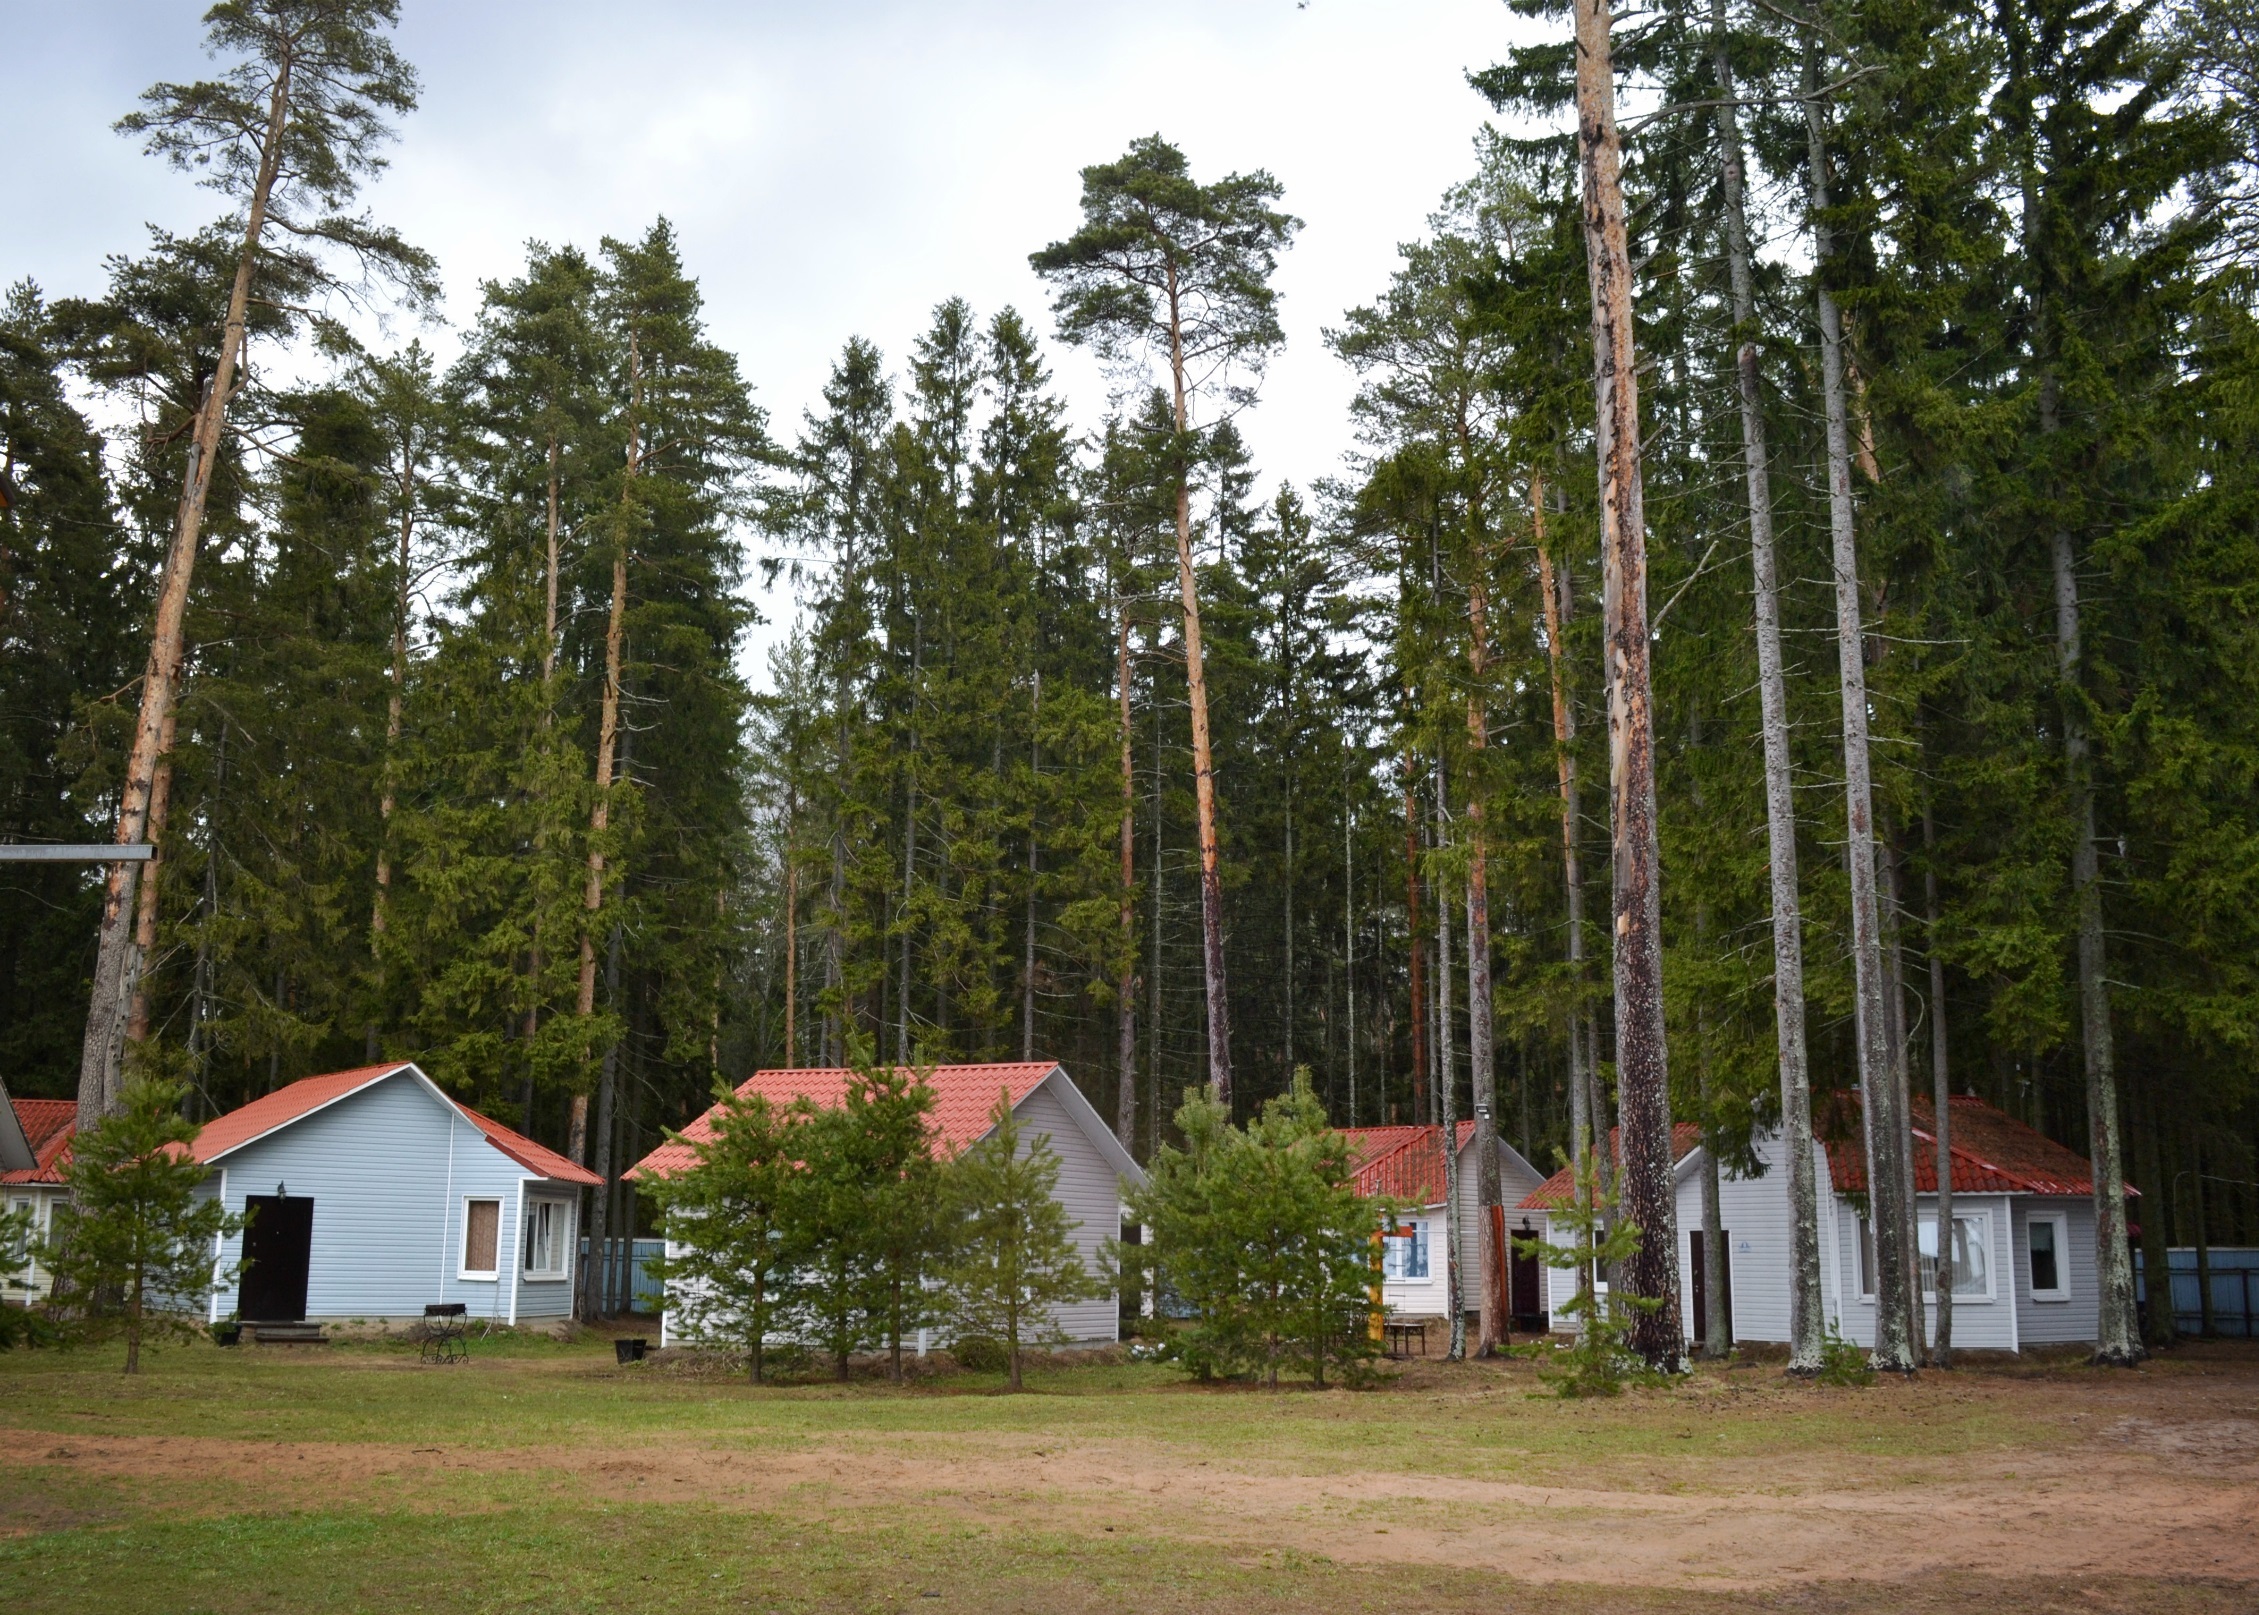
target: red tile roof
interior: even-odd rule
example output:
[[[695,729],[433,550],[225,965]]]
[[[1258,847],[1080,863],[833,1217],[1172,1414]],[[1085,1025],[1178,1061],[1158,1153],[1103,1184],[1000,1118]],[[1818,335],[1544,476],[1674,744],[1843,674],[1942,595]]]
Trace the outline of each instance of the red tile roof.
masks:
[[[1542,1210],[1571,1203],[1574,1186],[1573,1167],[1564,1166],[1523,1199],[1518,1210]],[[1701,1145],[1701,1129],[1697,1124],[1683,1122],[1672,1125],[1672,1158],[1675,1165]],[[1612,1159],[1621,1161],[1620,1128],[1610,1130]]]
[[[1974,1096],[1955,1096],[1950,1100],[1952,1176],[1954,1193],[2000,1193],[2051,1196],[2089,1196],[2094,1192],[2089,1160]],[[1842,1094],[1818,1117],[1832,1181],[1839,1192],[1864,1192],[1867,1185],[1860,1104],[1857,1094]],[[1912,1096],[1911,1132],[1916,1145],[1913,1162],[1916,1191],[1922,1194],[1937,1192],[1934,1105],[1926,1096]]]
[[[1421,1206],[1440,1204],[1445,1196],[1441,1126],[1399,1126],[1340,1129],[1357,1154],[1355,1185],[1360,1195],[1388,1197]],[[1456,1139],[1462,1152],[1472,1138],[1475,1125],[1471,1120],[1456,1123]]]
[[[417,1071],[409,1062],[394,1062],[304,1078],[213,1120],[202,1129],[188,1148],[197,1161],[211,1162],[309,1114],[401,1071]],[[593,1172],[441,1094],[500,1151],[526,1169],[546,1178],[592,1186],[604,1181]]]
[[[952,1156],[991,1132],[990,1114],[1003,1092],[1015,1108],[1059,1066],[1053,1061],[937,1066],[927,1071],[926,1080],[937,1099],[930,1117],[936,1150]],[[758,1071],[735,1089],[740,1097],[759,1093],[780,1108],[803,1096],[820,1109],[841,1104],[852,1073],[844,1068],[793,1068]],[[684,1143],[669,1140],[651,1151],[626,1175],[632,1179],[662,1177],[689,1167],[696,1157],[692,1145],[710,1138],[713,1106],[680,1130]]]
[[[69,1160],[70,1142],[75,1132],[77,1108],[74,1100],[12,1100],[12,1109],[38,1164],[31,1168],[0,1172],[0,1185],[61,1184],[60,1168]]]
[[[456,1101],[456,1109],[483,1133],[496,1148],[525,1168],[545,1178],[600,1188],[605,1180],[598,1174],[469,1108]]]

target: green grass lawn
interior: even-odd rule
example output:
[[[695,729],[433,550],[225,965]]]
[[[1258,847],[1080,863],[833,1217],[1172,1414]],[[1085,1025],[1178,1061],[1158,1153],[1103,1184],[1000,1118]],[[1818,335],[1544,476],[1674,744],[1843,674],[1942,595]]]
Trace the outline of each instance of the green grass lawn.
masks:
[[[1265,1531],[1212,1522],[1166,1478],[1226,1473],[1258,1486],[1296,1477],[1368,1474],[1634,1487],[1677,1494],[1762,1487],[1769,1467],[1871,1458],[1875,1484],[1917,1486],[1962,1455],[2067,1453],[2092,1433],[2078,1412],[2083,1370],[2054,1376],[2068,1394],[2024,1395],[1975,1378],[1865,1391],[1789,1386],[1769,1367],[1706,1372],[1680,1388],[1579,1404],[1546,1396],[1529,1368],[1421,1368],[1377,1391],[1317,1394],[1194,1387],[1168,1367],[1136,1365],[1039,1371],[1017,1398],[982,1377],[770,1387],[614,1365],[608,1342],[489,1344],[461,1368],[423,1367],[400,1345],[343,1345],[313,1351],[169,1348],[127,1380],[110,1352],[0,1356],[0,1612],[165,1612],[480,1610],[1074,1611],[1749,1610],[2203,1610],[2242,1608],[2254,1588],[2161,1578],[2083,1581],[2067,1605],[2047,1583],[1940,1577],[1877,1587],[1808,1583],[1754,1591],[1527,1583],[1438,1561],[1378,1564]],[[1139,1466],[1162,1478],[1118,1511],[1047,1481],[1058,1463]],[[1449,1531],[1475,1518],[1454,1504],[1338,1506],[1328,1529]],[[790,1470],[801,1479],[757,1496],[666,1468],[685,1458],[756,1478]],[[885,1471],[885,1491],[858,1495],[855,1477]]]

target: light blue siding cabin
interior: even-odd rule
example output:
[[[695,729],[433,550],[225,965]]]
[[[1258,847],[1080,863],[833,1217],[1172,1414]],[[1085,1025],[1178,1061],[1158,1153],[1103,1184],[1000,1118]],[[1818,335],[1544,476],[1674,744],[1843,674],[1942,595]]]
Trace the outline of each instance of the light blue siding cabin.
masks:
[[[952,1157],[993,1132],[990,1117],[1000,1097],[1006,1097],[1020,1128],[1022,1155],[1044,1140],[1060,1161],[1056,1195],[1073,1229],[1071,1236],[1087,1272],[1103,1272],[1103,1246],[1121,1235],[1124,1189],[1143,1182],[1143,1172],[1060,1065],[1052,1061],[936,1066],[924,1074],[936,1097],[930,1120],[935,1151]],[[738,1095],[762,1094],[779,1109],[802,1097],[822,1109],[842,1104],[852,1073],[838,1067],[761,1070],[738,1086]],[[1119,1302],[1110,1294],[1095,1300],[1048,1309],[1050,1320],[1069,1342],[1085,1346],[1119,1339]],[[681,1131],[686,1143],[669,1142],[650,1152],[628,1175],[639,1182],[664,1177],[693,1165],[695,1144],[711,1136],[711,1108]],[[670,1304],[662,1311],[661,1344],[679,1345],[684,1337],[678,1308]],[[676,1256],[684,1247],[670,1239],[666,1254]],[[922,1353],[928,1341],[922,1331],[916,1344]],[[678,1281],[669,1278],[670,1297]]]
[[[2018,1352],[2029,1346],[2093,1343],[2099,1314],[2091,1171],[2085,1158],[1972,1095],[1951,1099],[1953,1340],[1956,1348]],[[1784,1143],[1777,1133],[1762,1133],[1751,1142],[1755,1172],[1722,1172],[1720,1190],[1725,1280],[1733,1341],[1747,1343],[1788,1342],[1790,1215]],[[1874,1265],[1866,1215],[1862,1121],[1855,1095],[1828,1106],[1815,1122],[1823,1138],[1815,1153],[1823,1301],[1828,1325],[1852,1343],[1871,1348],[1874,1337]],[[1717,1266],[1700,1250],[1702,1150],[1698,1128],[1676,1127],[1676,1223],[1684,1336],[1694,1342],[1703,1333],[1696,1299]],[[1936,1142],[1933,1104],[1917,1094],[1910,1119],[1927,1335],[1934,1337],[1938,1256]],[[1571,1184],[1564,1170],[1523,1203],[1533,1213],[1566,1204]],[[1573,1270],[1548,1273],[1549,1298],[1559,1330],[1570,1327],[1558,1308],[1574,1294]],[[1552,1238],[1568,1239],[1549,1217]]]
[[[572,1262],[581,1189],[601,1185],[597,1175],[450,1098],[412,1063],[394,1063],[305,1078],[212,1121],[190,1147],[213,1171],[204,1188],[233,1212],[254,1214],[250,1228],[221,1242],[221,1271],[244,1264],[233,1284],[212,1294],[209,1316],[254,1322],[419,1321],[427,1304],[462,1302],[471,1317],[511,1326],[564,1319],[572,1312]]]

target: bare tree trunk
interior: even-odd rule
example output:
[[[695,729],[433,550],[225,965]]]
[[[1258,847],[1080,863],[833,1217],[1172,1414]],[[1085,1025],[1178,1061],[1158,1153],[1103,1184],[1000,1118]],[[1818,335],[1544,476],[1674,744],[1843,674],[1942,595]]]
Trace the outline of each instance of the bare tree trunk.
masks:
[[[1628,1342],[1653,1368],[1674,1369],[1682,1362],[1666,1041],[1662,993],[1662,956],[1639,410],[1631,281],[1615,122],[1609,0],[1577,0],[1577,101],[1583,210],[1592,310],[1609,702],[1614,837],[1615,1000],[1622,1215],[1643,1231],[1640,1249],[1624,1264],[1620,1278],[1630,1295],[1662,1303],[1633,1317]]]
[[[1190,533],[1188,471],[1180,471],[1175,494],[1175,536],[1181,599],[1194,762],[1206,997],[1209,1085],[1213,1096],[1229,1110],[1232,1099],[1228,1002],[1226,984],[1217,814],[1200,617]],[[1188,432],[1187,393],[1178,293],[1172,270],[1168,287],[1174,424],[1180,439]]]
[[[1924,947],[1927,959],[1937,1201],[1939,1279],[1936,1288],[1934,1337],[1930,1355],[1932,1367],[1950,1369],[1952,1348],[1954,1244],[1949,1054],[1944,965],[1938,944],[1940,917],[1934,818],[1930,804],[1925,799],[1922,816],[1924,858]]]
[[[603,1181],[589,1196],[591,1206],[588,1262],[574,1262],[581,1279],[578,1314],[586,1322],[602,1317],[606,1310],[603,1282],[609,1235],[610,1196],[614,1183],[615,1096],[619,1045],[616,1039],[604,1052],[598,1086],[596,1128],[597,1154],[592,1168]],[[607,1001],[617,1007],[619,996],[621,941],[620,928],[615,921],[607,946],[605,985]]]
[[[199,401],[174,531],[162,575],[135,732],[122,783],[115,841],[123,846],[159,836],[163,827],[151,814],[157,767],[162,757],[184,653],[184,619],[213,469],[245,342],[247,311],[270,197],[279,168],[291,104],[293,61],[286,52],[278,66],[214,374]],[[78,1126],[88,1128],[118,1108],[124,1024],[142,966],[133,944],[139,866],[121,862],[108,865],[95,971],[83,1046],[78,1096]]]
[[[1546,542],[1543,472],[1532,470],[1530,493],[1533,527],[1547,635],[1558,784],[1562,806],[1562,840],[1568,925],[1567,950],[1572,996],[1568,1021],[1571,1157],[1574,1172],[1580,1183],[1597,1129],[1605,1158],[1605,1133],[1595,1101],[1594,1044],[1588,1013],[1576,1003],[1584,986],[1584,906],[1579,847],[1579,784],[1574,750],[1575,712],[1563,676],[1566,653],[1564,636],[1574,603],[1567,566],[1556,572]],[[1594,1273],[1590,1261],[1580,1264],[1579,1293],[1589,1295]],[[1578,1328],[1581,1336],[1587,1314],[1579,1313]]]
[[[161,828],[167,820],[173,771],[171,759],[178,702],[166,711],[148,817],[152,826],[157,827],[152,857],[138,883],[133,952],[137,964],[124,1036],[127,1046],[139,1045],[147,1039],[151,1020],[151,997],[145,963],[154,951],[166,847]]]
[[[1826,1338],[1805,1020],[1799,870],[1766,429],[1764,418],[1737,92],[1727,43],[1724,0],[1711,0],[1723,208],[1730,288],[1737,334],[1736,365],[1751,534],[1755,616],[1767,805],[1781,1130],[1790,1203],[1790,1373],[1805,1377],[1819,1372]]]
[[[1884,943],[1885,1012],[1889,1031],[1892,1076],[1898,1113],[1906,1123],[1907,1141],[1899,1162],[1901,1170],[1897,1192],[1903,1236],[1916,1264],[1906,1303],[1909,1335],[1917,1361],[1926,1359],[1927,1332],[1919,1263],[1919,1210],[1913,1171],[1913,1118],[1910,1088],[1910,1036],[1902,940],[1903,918],[1896,839],[1887,820],[1881,828],[1878,856]]]
[[[1135,782],[1132,743],[1132,673],[1129,611],[1126,597],[1117,602],[1117,686],[1121,779],[1121,811],[1119,827],[1119,957],[1116,987],[1116,1026],[1119,1085],[1117,1097],[1117,1137],[1125,1151],[1133,1151],[1136,1136],[1135,937],[1134,893],[1135,889],[1134,838]],[[1152,1102],[1160,1104],[1158,1091]]]
[[[798,1066],[800,1059],[797,1037],[797,1005],[798,945],[797,922],[798,893],[797,824],[797,778],[788,786],[787,825],[785,851],[785,921],[786,927],[784,1064],[789,1067]]]
[[[1414,1125],[1426,1124],[1429,1118],[1428,1091],[1429,1078],[1428,997],[1425,975],[1425,943],[1422,933],[1419,828],[1414,766],[1408,744],[1403,759],[1407,925],[1410,981],[1413,1109]],[[1388,1119],[1384,1111],[1381,1120],[1385,1125]]]
[[[1028,845],[1028,889],[1026,897],[1023,973],[1023,1019],[1022,1060],[1033,1060],[1036,999],[1036,884],[1039,877],[1038,845],[1032,812]],[[1033,675],[1033,718],[1039,736],[1041,689],[1041,674],[1038,668]],[[1031,776],[1040,776],[1040,742],[1038,738],[1031,743]]]
[[[1830,512],[1843,723],[1858,1060],[1870,1170],[1868,1184],[1877,1273],[1874,1363],[1884,1371],[1913,1372],[1915,1346],[1908,1336],[1908,1286],[1914,1282],[1914,1254],[1907,1246],[1897,1192],[1909,1136],[1897,1103],[1890,1056],[1877,894],[1861,603],[1851,487],[1841,316],[1825,281],[1834,246],[1826,220],[1828,171],[1816,38],[1806,34],[1804,68],[1809,200],[1816,266],[1815,283],[1822,352]]]
[[[2085,698],[2080,686],[2082,658],[2080,604],[2071,533],[2059,527],[2051,541],[2064,754],[2073,827],[2072,884],[2077,906],[2077,969],[2094,1201],[2099,1309],[2094,1362],[2129,1367],[2146,1356],[2135,1322],[2133,1281],[2125,1198],[2122,1148],[2097,843],[2097,818]],[[2058,431],[2056,384],[2051,373],[2041,382],[2042,433]]]
[[[1445,1283],[1448,1329],[1447,1360],[1463,1361],[1467,1352],[1460,1233],[1458,1153],[1451,1002],[1450,907],[1441,875],[1436,881],[1438,966],[1436,975],[1438,1068],[1435,1089],[1437,1098],[1445,1200]],[[1438,810],[1440,814],[1444,798],[1441,759],[1436,764]]]
[[[896,1064],[908,1065],[910,1057],[911,928],[910,907],[914,886],[918,822],[919,740],[916,721],[917,704],[922,685],[922,619],[913,614],[913,665],[910,699],[911,706],[910,763],[907,782],[901,905],[901,934],[898,963]],[[883,1027],[883,1002],[879,1012]]]
[[[1470,1056],[1477,1156],[1480,1276],[1477,1353],[1484,1356],[1509,1342],[1510,1332],[1500,1247],[1502,1188],[1496,1142],[1497,1129],[1491,944],[1488,906],[1486,830],[1480,764],[1489,737],[1484,683],[1488,662],[1486,557],[1478,540],[1470,582],[1470,688],[1467,719],[1471,752],[1466,813],[1470,860],[1467,899]]]

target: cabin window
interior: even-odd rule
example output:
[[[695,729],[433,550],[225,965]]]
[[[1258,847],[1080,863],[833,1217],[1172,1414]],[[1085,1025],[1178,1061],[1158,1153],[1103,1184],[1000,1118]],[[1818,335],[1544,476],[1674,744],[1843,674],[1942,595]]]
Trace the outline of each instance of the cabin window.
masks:
[[[566,1275],[568,1238],[571,1220],[569,1202],[549,1199],[535,1199],[528,1202],[526,1209],[523,1272],[528,1279],[557,1279]]]
[[[1384,1235],[1384,1277],[1399,1279],[1427,1279],[1430,1273],[1429,1224],[1425,1219],[1409,1219]]]
[[[1989,1218],[1982,1212],[1964,1215],[1957,1212],[1953,1218],[1953,1237],[1950,1255],[1953,1297],[1957,1298],[1990,1299],[1992,1290],[1989,1268]],[[1924,1298],[1933,1302],[1938,1293],[1937,1283],[1939,1262],[1937,1221],[1934,1212],[1919,1228]]]
[[[1953,1216],[1952,1267],[1953,1296],[1957,1299],[1989,1300],[1993,1294],[1989,1264],[1989,1215],[1983,1212],[1957,1213]],[[1938,1245],[1935,1213],[1916,1223],[1924,1300],[1935,1301],[1937,1294]],[[1858,1222],[1858,1273],[1861,1298],[1872,1299],[1877,1292],[1877,1260],[1871,1223],[1863,1217]]]
[[[464,1242],[460,1276],[466,1278],[492,1279],[497,1276],[501,1203],[499,1199],[472,1198],[464,1201]]]
[[[2059,1214],[2035,1214],[2027,1220],[2027,1240],[2030,1288],[2034,1300],[2067,1300],[2069,1295],[2067,1276],[2067,1219]]]

